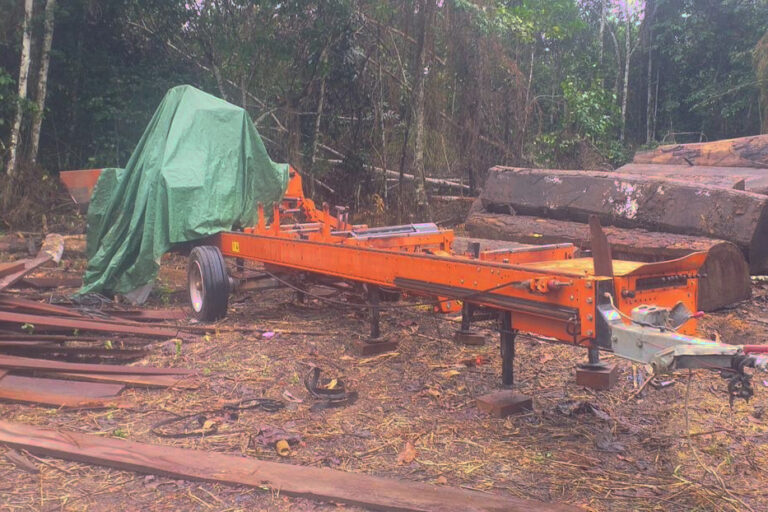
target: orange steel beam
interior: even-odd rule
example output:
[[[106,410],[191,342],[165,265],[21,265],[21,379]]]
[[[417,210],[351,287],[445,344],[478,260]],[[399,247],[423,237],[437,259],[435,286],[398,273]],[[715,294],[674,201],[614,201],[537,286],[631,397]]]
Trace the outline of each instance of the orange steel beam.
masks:
[[[513,328],[555,338],[562,342],[590,346],[597,335],[595,304],[602,301],[598,294],[599,283],[608,281],[616,291],[628,290],[635,293],[635,298],[616,299],[618,307],[628,315],[634,301],[653,297],[656,305],[671,306],[682,300],[691,310],[696,311],[696,272],[703,261],[703,255],[697,254],[671,262],[666,265],[633,263],[614,279],[591,275],[588,270],[592,259],[573,259],[573,252],[566,259],[517,264],[497,262],[445,254],[443,250],[424,248],[437,237],[428,235],[420,251],[396,249],[396,237],[389,241],[392,247],[385,249],[366,247],[363,240],[353,240],[332,234],[314,233],[313,239],[300,240],[293,234],[271,231],[271,226],[260,233],[223,232],[213,239],[225,256],[258,261],[288,270],[310,272],[355,281],[402,289],[428,295],[463,299],[471,303],[513,312]],[[639,292],[635,288],[639,279],[667,277],[671,272],[686,276],[675,283]],[[441,231],[439,236],[452,239],[452,231]],[[520,252],[520,258],[530,258],[531,253]],[[685,329],[693,328],[692,321]],[[542,252],[545,257],[552,253]]]
[[[413,292],[420,295],[461,300],[475,304],[513,312],[512,328],[551,337],[563,342],[594,347],[599,338],[596,305],[605,302],[604,291],[610,291],[618,308],[628,316],[635,305],[647,303],[670,307],[682,301],[691,311],[696,311],[697,273],[706,256],[703,252],[673,261],[657,263],[614,262],[614,278],[595,276],[592,258],[575,258],[575,247],[569,244],[483,252],[476,258],[452,253],[453,231],[439,230],[433,225],[396,226],[370,229],[349,225],[344,217],[332,217],[325,203],[321,212],[303,193],[300,174],[291,168],[289,185],[282,205],[274,205],[272,223],[267,227],[262,205],[258,205],[259,223],[241,232],[224,232],[214,237],[214,242],[225,256],[258,261],[285,270],[308,272]],[[303,216],[304,224],[280,224],[287,203],[291,203],[290,218],[299,210]],[[679,332],[694,334],[696,322],[690,321]],[[610,349],[610,342],[603,339],[602,347]]]

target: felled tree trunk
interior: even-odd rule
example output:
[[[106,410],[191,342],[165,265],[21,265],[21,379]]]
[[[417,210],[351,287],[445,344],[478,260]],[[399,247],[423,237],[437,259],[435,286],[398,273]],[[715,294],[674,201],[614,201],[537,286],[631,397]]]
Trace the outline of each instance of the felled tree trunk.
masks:
[[[768,169],[737,167],[703,166],[648,164],[629,163],[615,170],[616,173],[682,180],[687,182],[729,188],[763,194],[768,194]]]
[[[481,196],[483,208],[490,213],[516,213],[585,223],[590,214],[598,215],[604,225],[707,237],[730,241],[739,246],[746,255],[753,273],[768,272],[768,196],[710,186],[652,177],[630,176],[609,172],[518,169],[497,167],[491,170]]]
[[[637,153],[634,158],[633,163],[641,163],[708,166],[745,167],[768,168],[768,134],[755,136],[698,143],[659,146],[655,150]]]
[[[751,297],[750,282],[748,265],[740,249],[730,242],[686,235],[655,232],[639,229],[609,227],[603,228],[611,245],[613,257],[619,259],[650,262],[680,258],[693,252],[708,252],[707,260],[701,270],[702,277],[699,282],[698,308],[707,312]],[[591,250],[589,225],[578,222],[538,218],[529,216],[487,213],[473,209],[467,218],[466,229],[471,236],[484,239],[505,240],[518,243],[539,245],[555,243],[571,243],[583,250]]]

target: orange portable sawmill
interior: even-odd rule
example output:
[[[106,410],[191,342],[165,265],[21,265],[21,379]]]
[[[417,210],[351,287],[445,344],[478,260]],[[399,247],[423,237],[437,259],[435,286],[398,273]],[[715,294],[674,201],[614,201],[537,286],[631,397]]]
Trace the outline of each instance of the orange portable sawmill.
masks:
[[[578,257],[576,247],[566,244],[484,251],[475,246],[465,255],[452,251],[453,233],[430,223],[373,228],[349,224],[345,208],[337,208],[333,216],[326,204],[321,211],[304,195],[300,174],[291,168],[289,186],[282,202],[274,205],[270,225],[260,204],[258,225],[239,231],[225,231],[201,242],[190,252],[188,268],[189,299],[195,318],[210,322],[225,317],[232,283],[224,258],[262,263],[266,274],[302,293],[301,284],[316,279],[360,284],[366,290],[371,317],[371,344],[380,340],[379,312],[390,305],[381,301],[402,292],[435,299],[445,311],[462,304],[462,332],[470,331],[473,314],[481,309],[499,316],[503,387],[513,386],[514,343],[517,332],[526,332],[588,349],[587,370],[601,370],[600,350],[637,362],[651,365],[658,374],[682,368],[705,368],[720,371],[728,380],[729,398],[750,398],[753,393],[746,367],[768,372],[768,357],[763,346],[722,344],[696,337],[698,273],[707,253],[694,253],[680,259],[653,263],[612,260],[608,243],[596,218],[591,219],[592,257]]]

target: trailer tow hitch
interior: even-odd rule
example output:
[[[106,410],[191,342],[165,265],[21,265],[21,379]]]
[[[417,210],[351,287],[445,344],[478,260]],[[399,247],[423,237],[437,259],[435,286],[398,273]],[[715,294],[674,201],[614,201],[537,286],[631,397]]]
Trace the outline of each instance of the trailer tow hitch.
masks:
[[[651,365],[655,374],[659,375],[680,369],[706,369],[720,371],[720,375],[728,381],[727,391],[731,407],[736,399],[749,400],[754,394],[750,375],[744,371],[747,367],[759,371],[768,372],[768,350],[765,346],[743,345],[731,345],[678,333],[670,322],[672,318],[670,312],[676,308],[665,308],[646,305],[635,308],[630,316],[624,316],[611,304],[602,304],[598,309],[610,333],[611,347],[615,354],[630,360]]]

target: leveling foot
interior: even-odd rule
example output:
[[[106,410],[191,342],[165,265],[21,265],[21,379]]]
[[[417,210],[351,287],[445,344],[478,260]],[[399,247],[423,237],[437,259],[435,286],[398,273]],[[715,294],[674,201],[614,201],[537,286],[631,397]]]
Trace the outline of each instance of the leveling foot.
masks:
[[[502,390],[476,398],[476,404],[478,409],[491,415],[498,418],[506,417],[515,414],[532,410],[532,399],[525,395],[520,394],[512,390]]]
[[[454,338],[456,342],[461,344],[468,345],[481,346],[485,344],[485,336],[479,332],[467,330],[459,330],[455,332],[455,336]]]
[[[578,385],[590,388],[594,390],[605,390],[609,389],[615,385],[618,379],[618,368],[614,365],[609,365],[602,363],[590,364],[578,365],[576,369],[576,382]]]
[[[382,337],[382,338],[353,341],[354,350],[357,355],[364,356],[368,356],[375,355],[396,350],[398,348],[399,342],[386,339]]]

